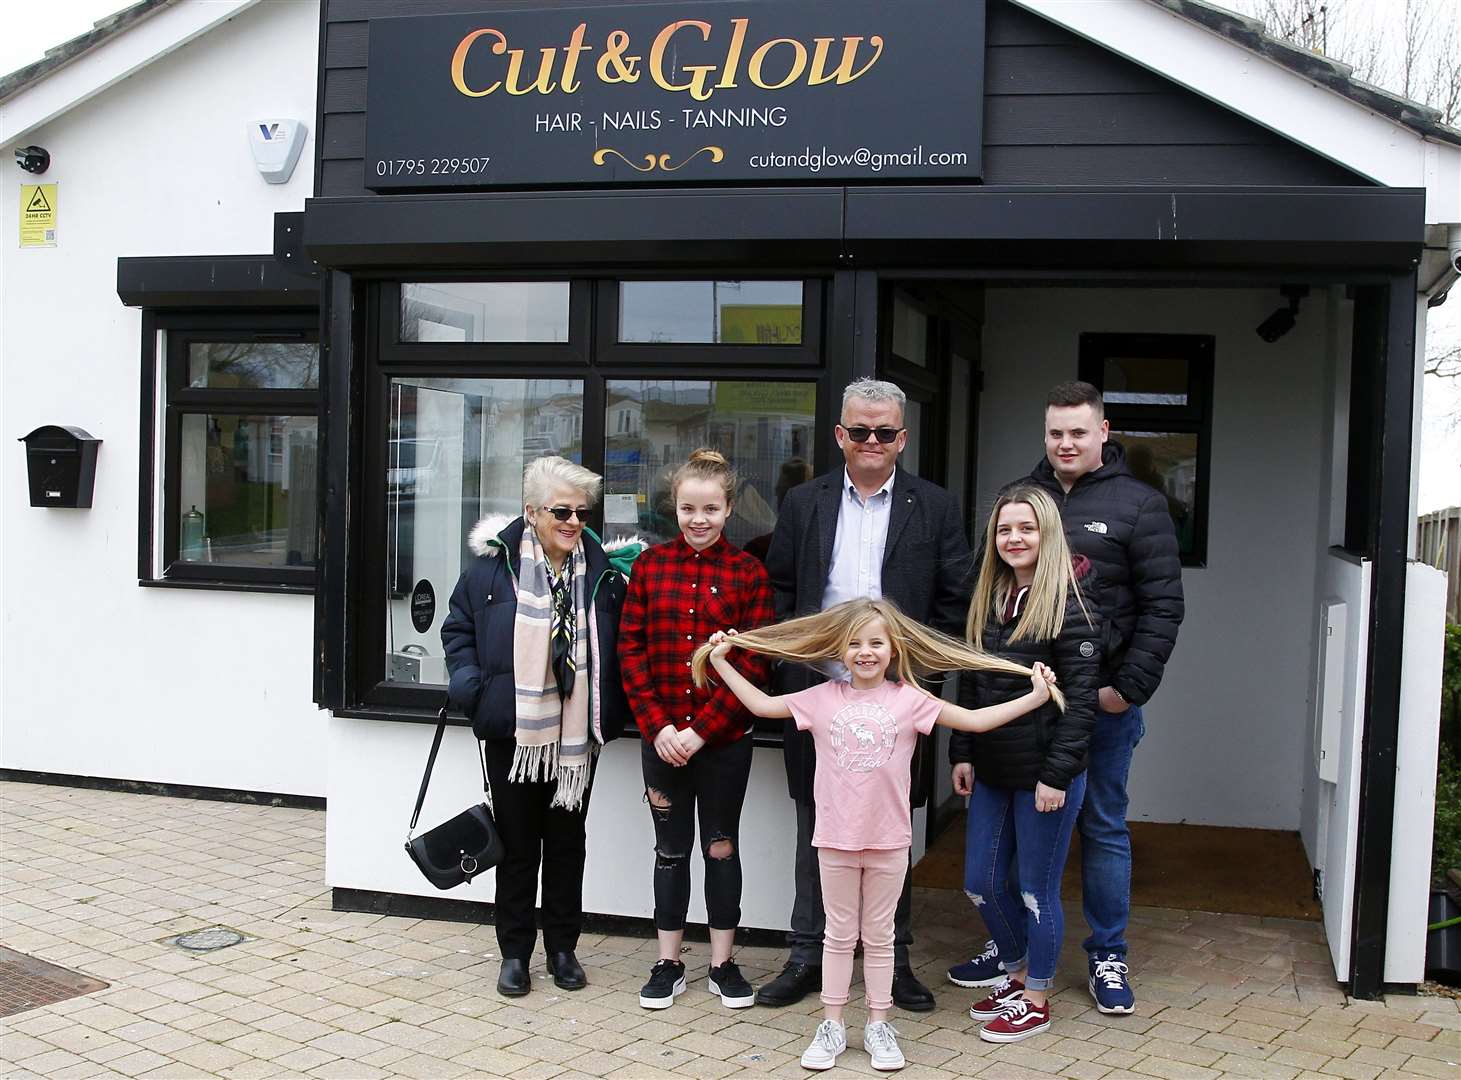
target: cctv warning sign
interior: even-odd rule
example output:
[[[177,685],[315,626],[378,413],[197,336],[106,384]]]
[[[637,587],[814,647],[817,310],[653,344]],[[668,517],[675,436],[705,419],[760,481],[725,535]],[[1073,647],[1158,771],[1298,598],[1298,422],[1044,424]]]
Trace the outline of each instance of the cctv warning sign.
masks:
[[[21,248],[56,246],[57,184],[53,184],[23,185],[20,191],[20,208],[19,231]]]

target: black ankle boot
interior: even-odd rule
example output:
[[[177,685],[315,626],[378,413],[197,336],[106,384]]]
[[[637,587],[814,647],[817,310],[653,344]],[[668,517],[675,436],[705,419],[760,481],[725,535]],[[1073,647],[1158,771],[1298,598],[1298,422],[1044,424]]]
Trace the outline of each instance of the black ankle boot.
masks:
[[[504,996],[513,997],[524,996],[531,991],[531,980],[526,961],[519,959],[503,958],[497,984],[497,992]]]
[[[553,977],[555,985],[561,989],[569,991],[583,989],[587,985],[586,974],[572,950],[547,954],[547,969]]]

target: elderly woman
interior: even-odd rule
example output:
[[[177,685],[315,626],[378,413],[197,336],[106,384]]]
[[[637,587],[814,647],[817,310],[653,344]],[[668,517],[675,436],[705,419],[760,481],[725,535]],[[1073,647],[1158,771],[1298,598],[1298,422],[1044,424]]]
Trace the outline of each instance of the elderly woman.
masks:
[[[632,541],[608,552],[584,523],[600,492],[602,477],[559,456],[531,461],[524,473],[524,514],[513,520],[485,518],[470,531],[469,548],[476,556],[455,587],[442,634],[450,676],[449,699],[472,719],[475,735],[482,740],[495,818],[507,853],[496,871],[496,931],[502,960],[497,990],[505,996],[522,996],[532,989],[527,966],[536,944],[534,909],[542,865],[542,926],[548,971],[560,989],[577,990],[587,983],[575,953],[582,922],[582,885],[585,857],[585,824],[595,757],[603,744],[619,735],[631,713],[622,688],[615,644],[629,567],[641,546]]]

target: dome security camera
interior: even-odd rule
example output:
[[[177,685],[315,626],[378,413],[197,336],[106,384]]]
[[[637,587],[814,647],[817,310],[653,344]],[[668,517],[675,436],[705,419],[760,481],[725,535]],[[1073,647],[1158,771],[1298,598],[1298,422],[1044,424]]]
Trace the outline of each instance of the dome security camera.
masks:
[[[42,174],[46,172],[52,158],[47,150],[39,146],[32,145],[24,147],[17,147],[14,152],[17,165],[22,169],[33,174]]]
[[[1453,270],[1461,274],[1461,225],[1450,225],[1447,229],[1447,241],[1448,257]]]

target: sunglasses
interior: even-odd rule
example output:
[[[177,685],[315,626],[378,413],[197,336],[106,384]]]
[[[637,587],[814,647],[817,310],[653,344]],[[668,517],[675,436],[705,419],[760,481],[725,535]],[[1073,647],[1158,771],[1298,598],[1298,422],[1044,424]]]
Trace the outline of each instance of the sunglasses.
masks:
[[[566,522],[573,516],[581,523],[587,523],[588,512],[587,508],[573,508],[566,506],[554,506],[552,507],[540,507],[539,509],[548,512],[559,522]]]
[[[870,428],[863,426],[844,427],[848,436],[853,442],[861,444],[867,442],[870,436],[875,436],[878,442],[885,445],[893,443],[899,434],[907,429],[902,427],[897,428],[887,427]]]

